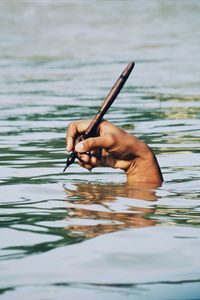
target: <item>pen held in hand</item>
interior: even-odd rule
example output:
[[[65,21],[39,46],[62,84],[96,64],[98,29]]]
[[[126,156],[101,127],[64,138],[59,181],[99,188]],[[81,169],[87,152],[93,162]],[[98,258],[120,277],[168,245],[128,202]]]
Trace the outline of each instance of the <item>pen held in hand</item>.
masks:
[[[92,136],[92,133],[95,132],[95,131],[102,120],[105,114],[112,104],[120,92],[125,83],[134,67],[134,62],[130,62],[127,66],[117,80],[106,97],[97,113],[86,130],[84,134],[83,134],[79,137],[79,141],[85,140],[86,139]],[[77,157],[77,152],[75,151],[71,153],[67,159],[65,167],[63,171],[64,173],[67,168],[67,167],[73,163]]]

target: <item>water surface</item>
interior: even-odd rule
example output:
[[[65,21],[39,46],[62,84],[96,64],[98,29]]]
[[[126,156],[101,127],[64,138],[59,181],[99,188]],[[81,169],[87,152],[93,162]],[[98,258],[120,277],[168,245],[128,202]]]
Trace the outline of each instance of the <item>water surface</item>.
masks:
[[[137,1],[85,1],[47,2],[1,1],[0,6],[0,144],[1,172],[0,187],[1,191],[0,212],[0,299],[60,299],[68,297],[75,299],[191,299],[200,299],[200,228],[199,176],[200,168],[200,111],[199,52],[200,4],[196,1]],[[94,115],[107,92],[126,64],[133,59],[136,63],[135,70],[107,115],[107,119],[143,140],[154,149],[161,167],[165,181],[161,188],[150,191],[138,186],[127,185],[123,172],[105,168],[97,168],[90,173],[76,164],[70,166],[66,175],[62,173],[66,156],[65,147],[65,135],[68,124],[74,120],[90,118]]]

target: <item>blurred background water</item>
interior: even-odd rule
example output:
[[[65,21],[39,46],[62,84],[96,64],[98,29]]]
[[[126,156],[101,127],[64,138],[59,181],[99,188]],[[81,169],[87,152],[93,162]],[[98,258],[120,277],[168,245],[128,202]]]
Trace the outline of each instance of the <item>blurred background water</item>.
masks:
[[[0,299],[14,299],[97,299],[199,299],[200,295],[200,217],[199,180],[200,162],[200,82],[199,78],[200,28],[200,3],[195,1],[12,1],[1,0],[0,5],[0,164],[1,179],[0,184]],[[62,173],[66,157],[65,144],[65,132],[70,121],[92,117],[112,85],[126,64],[133,59],[136,63],[134,71],[123,90],[107,115],[107,119],[148,143],[156,152],[165,180],[163,186],[154,191],[148,191],[136,186],[126,186],[123,172],[105,168],[98,168],[89,173],[77,164],[71,165],[66,174]]]

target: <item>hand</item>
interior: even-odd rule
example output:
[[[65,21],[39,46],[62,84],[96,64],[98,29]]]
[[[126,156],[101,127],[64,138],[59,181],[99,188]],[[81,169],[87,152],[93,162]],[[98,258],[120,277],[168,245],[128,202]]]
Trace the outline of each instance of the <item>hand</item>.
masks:
[[[85,121],[79,121],[71,123],[69,126],[66,139],[67,147],[68,152],[76,150],[78,154],[79,164],[85,168],[91,169],[97,166],[103,166],[115,168],[119,168],[125,171],[126,174],[129,181],[152,182],[159,184],[163,181],[162,175],[156,158],[151,149],[143,142],[107,121],[102,121],[98,128],[96,137],[92,137],[76,144],[77,139],[87,128],[91,121],[90,119]]]

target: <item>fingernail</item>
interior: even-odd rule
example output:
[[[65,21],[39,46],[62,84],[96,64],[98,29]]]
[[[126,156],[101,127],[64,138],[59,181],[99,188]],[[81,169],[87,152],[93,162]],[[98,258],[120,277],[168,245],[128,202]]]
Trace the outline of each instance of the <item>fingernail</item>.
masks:
[[[76,151],[79,152],[84,152],[84,145],[81,141],[81,143],[78,143],[75,148]]]

